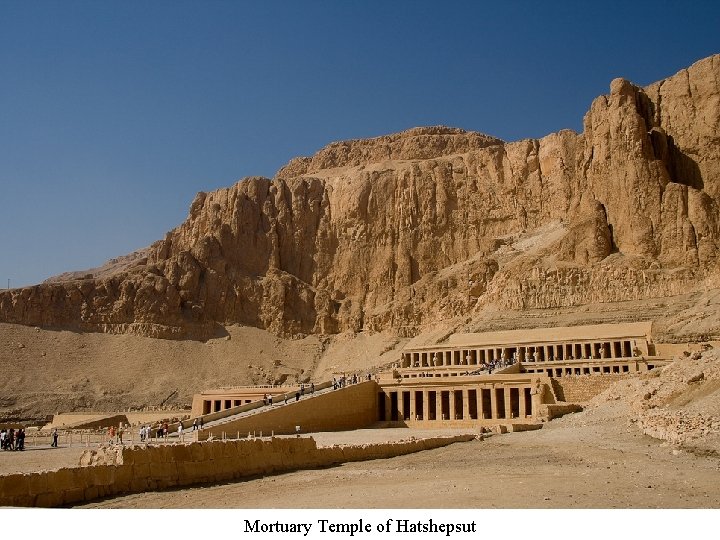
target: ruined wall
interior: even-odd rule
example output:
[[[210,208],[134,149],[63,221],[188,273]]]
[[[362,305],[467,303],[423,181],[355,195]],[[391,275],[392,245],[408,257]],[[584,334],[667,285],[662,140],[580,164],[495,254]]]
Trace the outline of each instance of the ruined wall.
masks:
[[[340,431],[367,427],[377,421],[377,394],[380,388],[375,381],[367,381],[354,385],[347,386],[340,391],[317,394],[306,394],[299,401],[289,400],[288,405],[263,411],[259,414],[244,417],[199,431],[199,437],[204,440],[211,436],[218,438],[225,432],[228,436],[245,435],[249,432],[268,434],[293,434],[297,425],[301,426],[301,432]]]
[[[201,483],[221,482],[254,476],[308,468],[324,467],[345,462],[387,458],[474,439],[473,435],[465,435],[355,446],[336,446],[318,449],[313,438],[274,438],[267,440],[220,441],[152,447],[131,447],[116,451],[112,450],[88,451],[80,460],[90,465],[47,472],[0,476],[0,506],[53,507],[76,504],[103,497],[165,489]]]
[[[638,375],[635,373],[628,373],[626,374],[613,374],[569,376],[552,379],[553,388],[558,399],[570,403],[586,403],[619,381]]]

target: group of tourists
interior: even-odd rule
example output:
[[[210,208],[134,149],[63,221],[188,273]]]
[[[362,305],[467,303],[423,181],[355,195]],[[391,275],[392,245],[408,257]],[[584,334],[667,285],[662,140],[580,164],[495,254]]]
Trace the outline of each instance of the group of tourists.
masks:
[[[333,377],[333,390],[338,390],[336,389],[343,388],[349,384],[357,384],[362,381],[362,377],[357,374],[353,374],[349,377],[345,375],[338,377]],[[365,376],[365,380],[369,381],[372,380],[372,375],[368,372]]]
[[[18,429],[10,428],[9,430],[3,429],[0,432],[0,445],[3,450],[16,450],[21,451],[25,449],[25,431],[22,427]]]
[[[115,426],[110,426],[107,433],[108,439],[110,444],[123,444],[124,427],[122,423],[116,428]]]
[[[295,393],[295,401],[299,401],[301,397],[307,393],[314,394],[315,392],[315,386],[312,382],[308,387],[305,383],[301,383],[298,389]],[[263,406],[273,406],[273,396],[268,394],[264,394],[263,399]],[[288,392],[283,395],[283,402],[285,405],[288,401]]]

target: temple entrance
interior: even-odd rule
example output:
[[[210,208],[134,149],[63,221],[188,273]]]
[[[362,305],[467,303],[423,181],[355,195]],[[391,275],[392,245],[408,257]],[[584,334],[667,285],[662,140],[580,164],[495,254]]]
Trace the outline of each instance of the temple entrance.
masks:
[[[450,418],[450,391],[441,391],[441,409],[442,419],[445,420]]]
[[[437,406],[437,392],[428,392],[428,403],[427,416],[428,420],[437,420],[437,414],[436,416]]]
[[[502,388],[495,389],[496,404],[497,414],[497,418],[507,418],[506,414],[504,394],[504,389]]]
[[[468,391],[468,410],[470,419],[474,420],[478,420],[477,409],[477,390],[472,389]]]
[[[390,394],[391,406],[391,416],[390,421],[398,421],[398,396],[397,392],[393,392]]]
[[[481,406],[483,413],[483,419],[492,419],[492,409],[491,402],[492,404],[491,393],[491,389],[485,388],[481,390]]]

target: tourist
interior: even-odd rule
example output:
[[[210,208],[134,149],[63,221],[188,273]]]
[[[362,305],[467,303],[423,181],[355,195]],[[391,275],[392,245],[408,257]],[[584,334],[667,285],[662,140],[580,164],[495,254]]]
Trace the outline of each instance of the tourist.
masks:
[[[285,393],[284,396],[284,404],[287,404],[287,393]]]
[[[296,401],[296,402],[299,401],[300,397],[300,391],[297,391],[295,395]]]
[[[123,445],[123,436],[124,430],[123,425],[121,422],[118,428],[118,440],[119,444]]]
[[[196,431],[198,428],[198,420],[199,419],[195,418],[192,425],[192,431]]]
[[[201,416],[200,421],[199,429],[202,430],[204,425],[204,420]]]
[[[2,450],[6,450],[6,440],[7,434],[5,429],[0,430],[0,447]]]
[[[25,432],[24,428],[20,428],[19,430],[18,437],[18,444],[19,450],[24,451]]]
[[[183,433],[183,427],[182,422],[179,422],[177,430],[179,440],[182,442],[184,442]]]
[[[263,399],[263,405],[266,406],[268,405],[268,395],[266,394],[264,394]]]
[[[164,422],[163,425],[163,436],[167,441],[168,435],[168,431],[169,431],[167,422]]]
[[[57,428],[54,428],[52,432],[52,440],[51,447],[58,447],[58,435]]]
[[[268,398],[268,402],[269,406],[272,406],[273,404],[273,398],[271,394]]]
[[[311,383],[311,393],[312,395],[315,391],[314,383]]]

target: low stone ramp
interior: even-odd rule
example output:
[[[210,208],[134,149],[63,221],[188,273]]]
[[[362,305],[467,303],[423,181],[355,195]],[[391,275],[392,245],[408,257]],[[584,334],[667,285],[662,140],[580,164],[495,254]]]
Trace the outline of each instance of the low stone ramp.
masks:
[[[101,416],[94,418],[81,420],[77,422],[68,424],[62,426],[62,429],[99,429],[108,428],[112,426],[117,427],[122,423],[124,425],[129,425],[129,420],[125,414],[116,414],[114,415]],[[60,427],[58,426],[52,425],[51,427]]]

